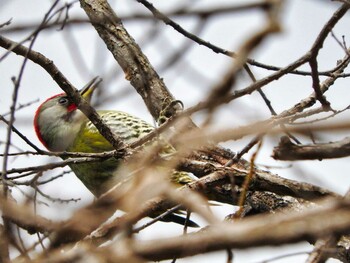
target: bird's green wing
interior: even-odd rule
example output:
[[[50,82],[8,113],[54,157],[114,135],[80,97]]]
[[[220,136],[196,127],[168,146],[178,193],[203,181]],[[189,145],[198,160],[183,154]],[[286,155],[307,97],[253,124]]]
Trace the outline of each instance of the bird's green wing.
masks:
[[[123,112],[119,111],[98,111],[100,116],[117,136],[123,141],[128,144],[133,142],[149,133],[154,129],[151,125],[144,121],[138,118]],[[95,126],[91,122],[87,120],[85,124],[82,127],[76,139],[72,145],[69,149],[69,151],[78,152],[100,152],[112,150],[113,148],[107,140],[100,134]]]
[[[106,160],[93,162],[94,163],[74,164],[70,165],[73,171],[91,192],[98,196],[109,188],[108,181],[118,182],[118,178],[113,178],[113,180],[109,180],[113,175],[115,177],[115,172],[118,167],[118,162],[120,162],[113,157]],[[101,117],[118,137],[126,143],[129,144],[146,135],[154,129],[150,124],[138,118],[123,112],[117,111],[97,111]],[[91,122],[87,120],[81,129],[73,144],[69,147],[68,151],[73,152],[99,153],[113,150],[112,145],[100,134],[95,126]],[[194,180],[188,173],[184,172],[174,171],[169,180],[177,184],[184,185]],[[169,144],[164,144],[164,150],[162,150],[161,156],[165,158],[176,150]]]

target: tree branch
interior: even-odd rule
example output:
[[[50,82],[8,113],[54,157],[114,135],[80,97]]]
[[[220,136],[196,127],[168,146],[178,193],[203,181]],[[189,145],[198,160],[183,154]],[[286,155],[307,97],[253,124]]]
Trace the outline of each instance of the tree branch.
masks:
[[[30,50],[24,46],[0,35],[0,46],[18,55],[25,56],[27,55],[28,59],[37,64],[41,66],[54,80],[61,88],[72,100],[78,107],[89,119],[96,127],[99,131],[111,144],[116,149],[126,149],[126,145],[116,136],[115,136],[111,130],[99,116],[94,108],[91,107],[88,102],[83,99],[80,95],[78,91],[65,77],[58,69],[53,62],[40,53]]]
[[[340,158],[350,156],[350,138],[345,138],[339,141],[327,143],[323,143],[308,145],[297,145],[293,143],[286,137],[282,137],[280,141],[278,146],[274,148],[273,152],[272,157],[279,160],[320,160],[325,159]]]
[[[262,215],[253,217],[242,221],[238,221],[233,224],[224,223],[210,227],[204,231],[197,233],[179,237],[146,241],[134,241],[132,244],[132,251],[138,256],[146,259],[155,261],[173,258],[174,257],[178,258],[230,248],[247,248],[252,247],[293,243],[304,240],[314,240],[317,238],[333,235],[350,233],[350,206],[349,202],[331,201],[322,202],[319,207],[293,213],[283,214]],[[111,247],[117,250],[122,249],[117,243]]]
[[[148,109],[156,121],[158,120],[163,109],[169,105],[174,99],[162,80],[158,75],[147,58],[143,53],[132,37],[127,32],[118,16],[116,15],[107,1],[103,0],[94,1],[90,0],[80,0],[81,5],[88,16],[92,24],[125,73],[125,77],[142,97]],[[180,110],[179,105],[175,105],[176,110]]]

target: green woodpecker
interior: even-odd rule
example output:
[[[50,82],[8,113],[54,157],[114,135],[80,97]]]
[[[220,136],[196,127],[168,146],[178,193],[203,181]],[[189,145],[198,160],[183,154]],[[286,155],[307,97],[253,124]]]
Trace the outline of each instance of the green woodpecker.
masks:
[[[35,131],[39,139],[46,148],[51,151],[83,152],[86,153],[97,153],[114,150],[111,144],[99,133],[97,129],[69,98],[65,93],[62,93],[51,97],[41,104],[37,109],[34,120],[34,125]],[[101,162],[75,164],[71,164],[70,168],[88,189],[97,197],[98,197],[112,187],[111,183],[116,181],[118,162],[114,157]],[[127,144],[131,143],[142,137],[150,132],[154,129],[150,124],[138,118],[124,112],[111,110],[102,110],[97,112],[115,134]],[[93,93],[99,81],[96,77],[83,88],[80,93],[85,100],[90,101]],[[178,176],[172,176],[173,181],[184,184],[194,180],[184,173],[178,172]],[[164,221],[172,221],[182,224],[184,223],[184,218],[172,215]]]

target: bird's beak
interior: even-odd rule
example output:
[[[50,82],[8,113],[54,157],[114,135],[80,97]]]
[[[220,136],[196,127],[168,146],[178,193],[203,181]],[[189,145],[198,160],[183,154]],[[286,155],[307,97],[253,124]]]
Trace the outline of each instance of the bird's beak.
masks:
[[[79,91],[81,96],[86,100],[90,102],[92,95],[95,89],[99,84],[102,80],[100,77],[95,77],[90,81]]]

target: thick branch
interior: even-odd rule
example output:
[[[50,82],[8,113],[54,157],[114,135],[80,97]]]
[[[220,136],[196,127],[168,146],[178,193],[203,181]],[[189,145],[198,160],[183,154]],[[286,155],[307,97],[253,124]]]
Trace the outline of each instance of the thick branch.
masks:
[[[133,250],[136,255],[149,260],[159,260],[190,256],[197,254],[232,248],[245,248],[259,246],[287,244],[305,240],[314,240],[317,238],[333,235],[350,233],[350,203],[345,202],[333,202],[327,203],[316,209],[311,209],[302,213],[263,215],[257,216],[230,224],[226,223],[211,227],[202,232],[179,237],[147,241],[137,241],[133,243]],[[122,249],[117,244],[112,248],[117,249]]]
[[[123,70],[125,74],[126,78],[142,97],[154,119],[158,120],[163,109],[174,99],[166,87],[164,83],[153,68],[147,58],[143,53],[132,37],[128,34],[119,18],[114,12],[106,0],[81,0],[80,2],[82,7],[88,16],[96,30]]]
[[[333,142],[308,145],[297,145],[293,143],[286,137],[282,137],[280,141],[278,146],[274,148],[272,157],[276,159],[283,160],[313,160],[317,159],[319,160],[323,159],[338,158],[350,156],[350,138],[346,138],[340,141]]]

